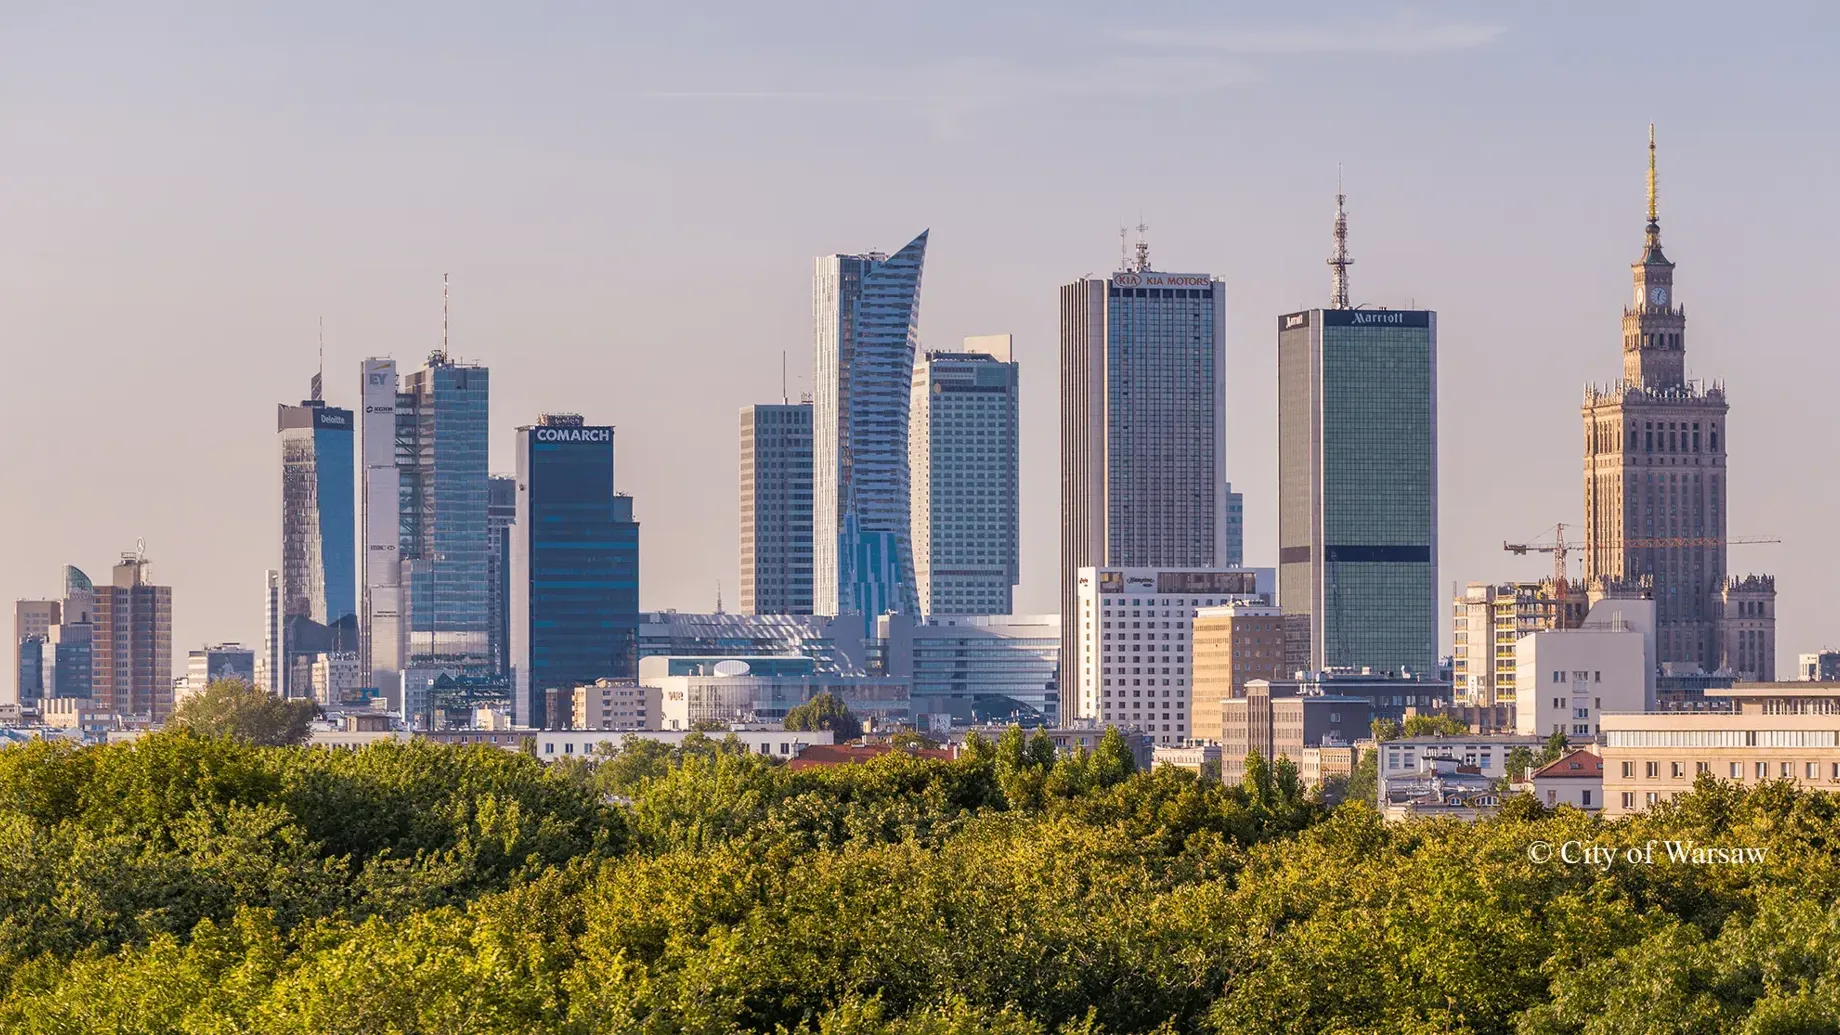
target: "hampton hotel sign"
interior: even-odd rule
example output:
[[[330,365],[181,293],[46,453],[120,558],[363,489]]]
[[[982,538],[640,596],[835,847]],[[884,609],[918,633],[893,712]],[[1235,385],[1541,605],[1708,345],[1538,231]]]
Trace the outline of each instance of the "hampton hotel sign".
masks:
[[[1212,284],[1211,276],[1150,272],[1126,272],[1113,273],[1110,281],[1117,287],[1145,287],[1206,288]]]

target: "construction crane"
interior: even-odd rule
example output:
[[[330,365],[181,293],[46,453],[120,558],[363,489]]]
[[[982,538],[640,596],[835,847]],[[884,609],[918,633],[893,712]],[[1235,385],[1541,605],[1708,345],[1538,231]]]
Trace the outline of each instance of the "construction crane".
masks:
[[[1554,555],[1554,579],[1562,584],[1568,577],[1567,557],[1569,551],[1575,548],[1627,548],[1631,549],[1770,544],[1783,542],[1780,538],[1771,536],[1743,537],[1628,537],[1623,539],[1591,542],[1573,541],[1568,543],[1564,536],[1565,523],[1554,526],[1552,542],[1514,543],[1504,542],[1504,550],[1519,555],[1531,553],[1550,553]]]

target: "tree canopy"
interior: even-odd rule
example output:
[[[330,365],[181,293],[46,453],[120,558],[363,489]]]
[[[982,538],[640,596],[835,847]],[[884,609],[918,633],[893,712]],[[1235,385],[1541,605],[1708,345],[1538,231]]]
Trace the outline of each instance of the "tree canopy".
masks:
[[[695,735],[672,747],[631,738],[555,765],[493,747],[387,743],[357,751],[265,746],[178,729],[103,747],[40,743],[0,749],[0,1031],[361,1033],[911,1035],[1084,1035],[1367,1032],[1575,1035],[1616,1032],[1832,1032],[1840,1029],[1840,802],[1778,782],[1747,790],[1704,777],[1691,793],[1616,823],[1527,800],[1492,821],[1385,824],[1362,800],[1331,808],[1300,793],[1290,760],[1249,760],[1245,781],[1230,787],[1169,766],[1138,772],[1121,737],[1063,755],[1046,736],[1012,729],[993,741],[973,737],[951,762],[894,752],[865,764],[795,770],[724,738]],[[1746,866],[1542,864],[1529,846],[1581,842],[1624,847],[1671,841],[1760,848],[1767,861]]]
[[[838,744],[859,739],[863,732],[862,723],[848,708],[841,699],[827,690],[813,696],[810,700],[789,710],[782,724],[784,729],[795,731],[812,731],[827,730],[833,733]]]
[[[226,736],[259,746],[282,746],[306,743],[310,736],[310,725],[319,710],[311,700],[278,698],[242,679],[226,678],[212,681],[203,691],[182,701],[171,715],[170,725],[208,736]]]

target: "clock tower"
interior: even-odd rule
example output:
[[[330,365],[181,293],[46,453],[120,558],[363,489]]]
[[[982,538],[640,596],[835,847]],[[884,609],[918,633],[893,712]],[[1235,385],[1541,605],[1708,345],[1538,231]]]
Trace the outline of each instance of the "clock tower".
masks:
[[[1675,304],[1672,279],[1674,264],[1663,255],[1658,224],[1655,145],[1652,125],[1649,138],[1648,215],[1642,259],[1633,265],[1633,299],[1623,316],[1624,381],[1653,391],[1684,388],[1684,311]]]

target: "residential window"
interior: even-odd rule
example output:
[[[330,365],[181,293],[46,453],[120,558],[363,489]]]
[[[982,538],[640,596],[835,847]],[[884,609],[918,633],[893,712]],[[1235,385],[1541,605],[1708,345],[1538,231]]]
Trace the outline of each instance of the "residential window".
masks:
[[[1622,778],[1633,778],[1634,774],[1634,763],[1631,761],[1623,761],[1621,764]]]
[[[1649,778],[1657,778],[1659,771],[1659,763],[1655,761],[1650,761],[1645,763],[1645,775]]]
[[[1735,780],[1742,780],[1742,764],[1737,762],[1732,762],[1729,766],[1729,771],[1730,779]]]
[[[1585,807],[1592,806],[1591,794],[1590,790],[1586,789],[1580,791],[1580,804]]]
[[[1684,764],[1678,761],[1671,763],[1671,777],[1678,779],[1684,777]]]
[[[1634,792],[1623,792],[1621,798],[1621,804],[1624,809],[1633,809],[1635,802],[1635,796]]]

